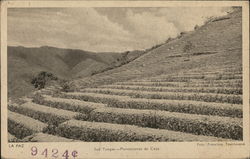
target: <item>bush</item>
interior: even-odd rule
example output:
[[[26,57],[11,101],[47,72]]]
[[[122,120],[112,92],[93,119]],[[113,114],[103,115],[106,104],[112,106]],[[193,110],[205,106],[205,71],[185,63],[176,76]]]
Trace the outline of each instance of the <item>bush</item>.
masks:
[[[62,87],[61,91],[66,92],[73,92],[75,87],[74,84],[66,80],[62,80],[60,83],[61,87]]]
[[[24,126],[12,121],[13,120],[8,120],[8,125],[7,123],[8,127],[8,131],[15,135],[18,139],[21,139],[25,137],[33,134],[33,131],[25,127]],[[10,140],[10,142],[12,141],[14,140]]]
[[[125,141],[221,141],[226,140],[221,138],[203,136],[199,135],[194,135],[186,133],[172,131],[159,129],[145,128],[129,125],[125,125],[105,123],[92,122],[73,120],[69,120],[64,123],[60,124],[57,130],[57,134],[61,136],[73,139],[86,141],[97,142],[101,142],[108,141],[106,142],[116,141],[120,141],[118,142]]]
[[[49,96],[45,96],[43,100],[39,103],[37,104],[40,104],[56,108],[61,109],[73,111],[75,112],[88,113],[95,109],[107,106],[105,104],[89,102],[82,101],[80,100],[72,99],[58,98]]]
[[[16,112],[20,113],[32,118],[40,121],[46,123],[54,125],[58,125],[58,124],[63,122],[69,119],[76,118],[80,118],[82,114],[77,112],[75,112],[59,109],[54,108],[41,105],[33,103],[26,103],[24,104],[19,106],[15,106],[15,105],[9,107],[10,110]],[[84,118],[84,113],[83,116]]]
[[[213,21],[215,18],[214,16],[209,16],[211,17],[206,17],[206,19],[204,23],[205,24],[207,24]]]
[[[58,80],[58,78],[51,73],[43,71],[39,73],[39,74],[32,78],[31,83],[32,84],[33,84],[35,88],[41,89],[44,88],[47,83],[52,80]]]
[[[133,98],[121,96],[108,95],[102,94],[87,93],[75,94],[71,93],[73,94],[69,94],[65,95],[65,98],[73,98],[81,100],[83,100],[91,102],[103,103],[108,104],[109,107],[125,108],[136,109],[141,109],[162,110],[174,112],[178,112],[194,114],[215,115],[221,116],[236,117],[242,118],[243,113],[242,112],[242,105],[235,105],[224,103],[218,103],[204,102],[185,100],[180,101],[178,100],[171,100],[153,99]]]
[[[40,94],[39,93],[35,93],[35,95],[33,97],[32,102],[39,103],[42,101],[43,101],[44,97]]]
[[[168,43],[173,40],[172,38],[168,38],[165,42],[166,43]]]
[[[200,29],[199,28],[199,26],[197,24],[194,28],[194,30]]]
[[[189,52],[193,49],[194,49],[194,44],[193,46],[192,42],[188,41],[186,45],[184,46],[183,51],[184,53],[188,53]]]
[[[42,132],[48,125],[39,121],[24,115],[10,111],[8,111],[8,131],[12,134],[19,139],[23,139],[22,138],[30,135],[35,132]],[[13,107],[8,107],[10,108],[14,108],[15,106]],[[17,105],[16,107],[18,107]]]
[[[192,133],[198,135],[214,136],[218,137],[235,139],[237,140],[242,139],[242,118],[232,118],[215,116],[199,115],[191,114],[179,113],[164,111],[142,110],[133,109],[113,108],[99,108],[101,109],[96,109],[91,112],[89,120],[91,121],[100,122],[135,125],[143,127],[147,127],[172,130],[175,131],[179,131],[187,133]]]
[[[114,95],[129,96],[133,97],[134,98],[138,98],[157,99],[162,99],[181,100],[192,100],[210,102],[228,103],[235,104],[242,104],[242,96],[240,95],[217,94],[209,93],[200,93],[194,92],[196,93],[174,92],[167,92],[139,91],[129,90],[109,89],[102,89],[88,88],[90,89],[86,89],[82,90],[82,91],[90,93],[97,93]]]
[[[157,44],[155,45],[150,48],[146,49],[146,52],[153,50],[163,45],[164,44]]]
[[[181,32],[180,35],[182,36],[188,33],[186,32]]]

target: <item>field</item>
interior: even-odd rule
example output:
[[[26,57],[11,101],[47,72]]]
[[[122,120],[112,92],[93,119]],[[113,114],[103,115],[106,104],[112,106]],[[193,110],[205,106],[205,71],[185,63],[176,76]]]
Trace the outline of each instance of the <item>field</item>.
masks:
[[[125,82],[118,82],[113,84],[100,86],[96,88],[86,88],[82,89],[78,92],[57,92],[57,88],[52,86],[46,89],[34,93],[33,98],[22,104],[9,104],[9,141],[32,141],[36,142],[57,141],[164,141],[212,141],[235,140],[242,140],[242,87],[237,87],[242,80],[236,76],[236,78],[210,79],[204,78],[196,80],[198,76],[189,71],[185,77],[181,74],[174,75],[173,78],[180,79],[179,82],[169,82],[169,74],[168,78],[161,76]],[[233,71],[227,74],[240,74],[240,67],[237,72]],[[144,82],[158,79],[157,85],[151,82]],[[215,87],[207,87],[207,84],[213,85],[221,84]],[[34,120],[34,123],[27,124],[28,120]],[[18,135],[19,129],[23,132],[22,135]],[[192,87],[184,87],[182,86],[192,84]],[[20,116],[17,121],[13,116]],[[169,86],[166,85],[162,87],[162,84],[173,84]],[[213,74],[220,75],[221,73],[214,72]]]
[[[9,101],[8,106],[9,111],[8,120],[9,141],[33,142],[76,141],[111,142],[127,141],[131,142],[138,141],[175,141],[179,142],[192,141],[243,141],[243,95],[242,46],[242,35],[241,30],[242,24],[241,10],[228,14],[226,19],[217,20],[206,24],[197,29],[149,51],[132,61],[114,69],[107,70],[85,78],[76,79],[71,83],[73,91],[69,92],[64,90],[61,86],[54,85],[34,92],[30,95],[20,99],[19,102]],[[195,46],[188,54],[182,50],[189,41]]]

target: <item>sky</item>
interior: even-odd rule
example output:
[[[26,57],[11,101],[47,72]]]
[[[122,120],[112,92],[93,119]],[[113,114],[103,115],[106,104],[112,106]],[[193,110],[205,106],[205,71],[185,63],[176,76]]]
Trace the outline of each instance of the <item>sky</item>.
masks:
[[[8,8],[7,26],[8,46],[15,46],[36,47],[45,46],[50,46],[62,48],[79,49],[97,52],[121,52],[135,50],[142,50],[164,42],[170,37],[175,38],[180,32],[193,30],[194,26],[203,24],[207,17],[225,15],[229,8],[213,7],[188,7],[184,8],[179,7],[157,8],[134,8],[129,8]]]

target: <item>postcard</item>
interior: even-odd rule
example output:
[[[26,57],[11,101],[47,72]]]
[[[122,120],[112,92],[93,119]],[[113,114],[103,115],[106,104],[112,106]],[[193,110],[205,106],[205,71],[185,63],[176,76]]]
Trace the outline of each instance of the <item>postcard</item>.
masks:
[[[7,1],[1,1],[1,142],[2,158],[49,159],[136,158],[243,158],[250,158],[249,104],[249,1],[243,1],[60,1]]]

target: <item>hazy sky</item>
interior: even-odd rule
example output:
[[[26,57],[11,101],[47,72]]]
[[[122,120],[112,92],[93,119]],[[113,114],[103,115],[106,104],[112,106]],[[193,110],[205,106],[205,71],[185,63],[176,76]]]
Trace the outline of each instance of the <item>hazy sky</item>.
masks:
[[[37,8],[33,9],[29,8],[14,8],[8,9],[8,45],[16,46],[37,47],[46,45],[63,48],[81,49],[90,51],[105,52],[113,51],[118,52],[139,49],[144,49],[163,42],[169,37],[174,37],[182,31],[188,31],[193,30],[195,24],[202,25],[206,17],[225,15],[228,8],[223,8],[215,7],[211,8],[207,7],[191,8],[170,7],[168,8]]]

